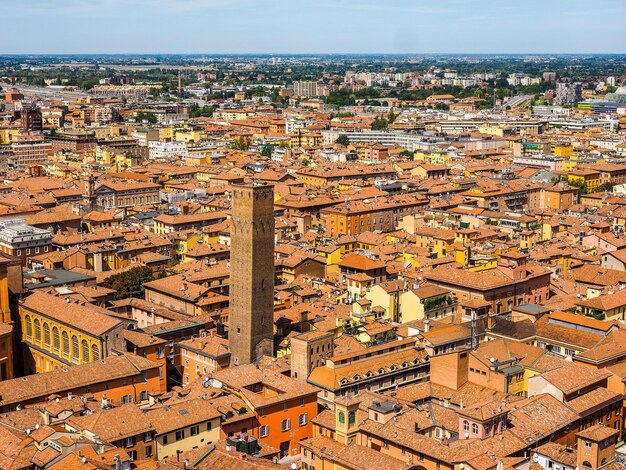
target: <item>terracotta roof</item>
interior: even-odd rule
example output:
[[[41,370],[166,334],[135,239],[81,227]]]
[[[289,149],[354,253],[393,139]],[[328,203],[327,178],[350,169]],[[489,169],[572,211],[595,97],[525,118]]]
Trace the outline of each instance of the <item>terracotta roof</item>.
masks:
[[[74,302],[66,302],[66,299],[59,296],[50,294],[40,290],[36,290],[25,299],[22,303],[22,307],[86,332],[95,336],[99,336],[121,325],[120,321],[108,315],[107,310],[88,304],[82,304]]]

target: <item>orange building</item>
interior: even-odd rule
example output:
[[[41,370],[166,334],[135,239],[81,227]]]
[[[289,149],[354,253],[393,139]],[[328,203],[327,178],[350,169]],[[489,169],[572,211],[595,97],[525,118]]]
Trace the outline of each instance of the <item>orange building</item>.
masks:
[[[214,336],[202,336],[199,338],[193,338],[179,343],[175,346],[180,352],[174,356],[180,361],[177,365],[181,372],[182,382],[185,386],[200,376],[210,374],[229,366],[231,354],[228,348],[228,340]]]
[[[1,381],[13,378],[13,328],[11,324],[5,323],[0,323],[0,381]]]
[[[358,235],[363,232],[379,230],[385,232],[395,230],[404,216],[416,213],[422,207],[428,205],[428,199],[421,195],[409,194],[403,194],[376,200],[365,199],[361,201],[350,201],[320,210],[321,218],[326,226],[327,232],[333,235]]]
[[[160,364],[159,372],[160,386],[161,390],[167,390],[167,369],[168,367],[166,353],[166,346],[169,342],[164,339],[145,333],[132,330],[124,330],[124,338],[126,342],[127,351],[131,351],[135,354],[143,357],[149,360]]]
[[[105,400],[112,405],[147,402],[150,396],[164,393],[159,375],[160,364],[130,353],[126,353],[103,360],[65,368],[60,368],[50,372],[2,381],[0,383],[0,412],[14,411],[18,406],[45,402],[51,394],[71,394],[75,395],[90,394],[97,400]]]
[[[280,449],[281,457],[297,455],[300,451],[298,442],[313,436],[311,421],[318,415],[317,394],[319,389],[306,383],[297,381],[272,370],[263,370],[254,364],[221,370],[213,376],[220,382],[224,390],[240,398],[245,404],[247,408],[254,412],[256,419],[255,428],[248,430],[251,435],[259,439],[260,443]]]

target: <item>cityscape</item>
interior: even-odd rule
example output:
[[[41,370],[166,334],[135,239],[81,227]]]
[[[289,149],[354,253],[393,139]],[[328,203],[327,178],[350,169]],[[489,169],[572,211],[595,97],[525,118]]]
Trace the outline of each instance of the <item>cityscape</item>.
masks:
[[[595,5],[555,0],[555,12],[519,28],[541,5],[534,0],[516,10],[507,4],[391,0],[388,5],[360,0],[296,4],[282,2],[174,0],[167,6],[145,1],[31,0],[0,5],[6,28],[0,28],[0,470],[626,470],[626,96],[626,11],[619,1],[602,0]]]

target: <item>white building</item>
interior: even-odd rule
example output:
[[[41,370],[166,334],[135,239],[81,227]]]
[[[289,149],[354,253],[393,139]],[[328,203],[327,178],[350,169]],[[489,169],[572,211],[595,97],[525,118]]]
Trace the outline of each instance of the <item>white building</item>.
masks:
[[[179,157],[188,157],[188,150],[187,143],[183,142],[175,142],[151,141],[148,143],[149,153],[149,158],[153,160],[161,159],[168,160],[173,160]]]

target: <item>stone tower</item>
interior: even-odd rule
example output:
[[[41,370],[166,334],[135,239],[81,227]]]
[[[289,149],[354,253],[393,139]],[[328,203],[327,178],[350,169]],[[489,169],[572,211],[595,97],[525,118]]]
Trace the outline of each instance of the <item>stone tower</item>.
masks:
[[[229,346],[231,354],[231,365],[240,365],[252,363],[264,355],[273,356],[274,264],[274,198],[273,187],[265,184],[252,184],[250,185],[233,185],[231,225],[229,329]]]

